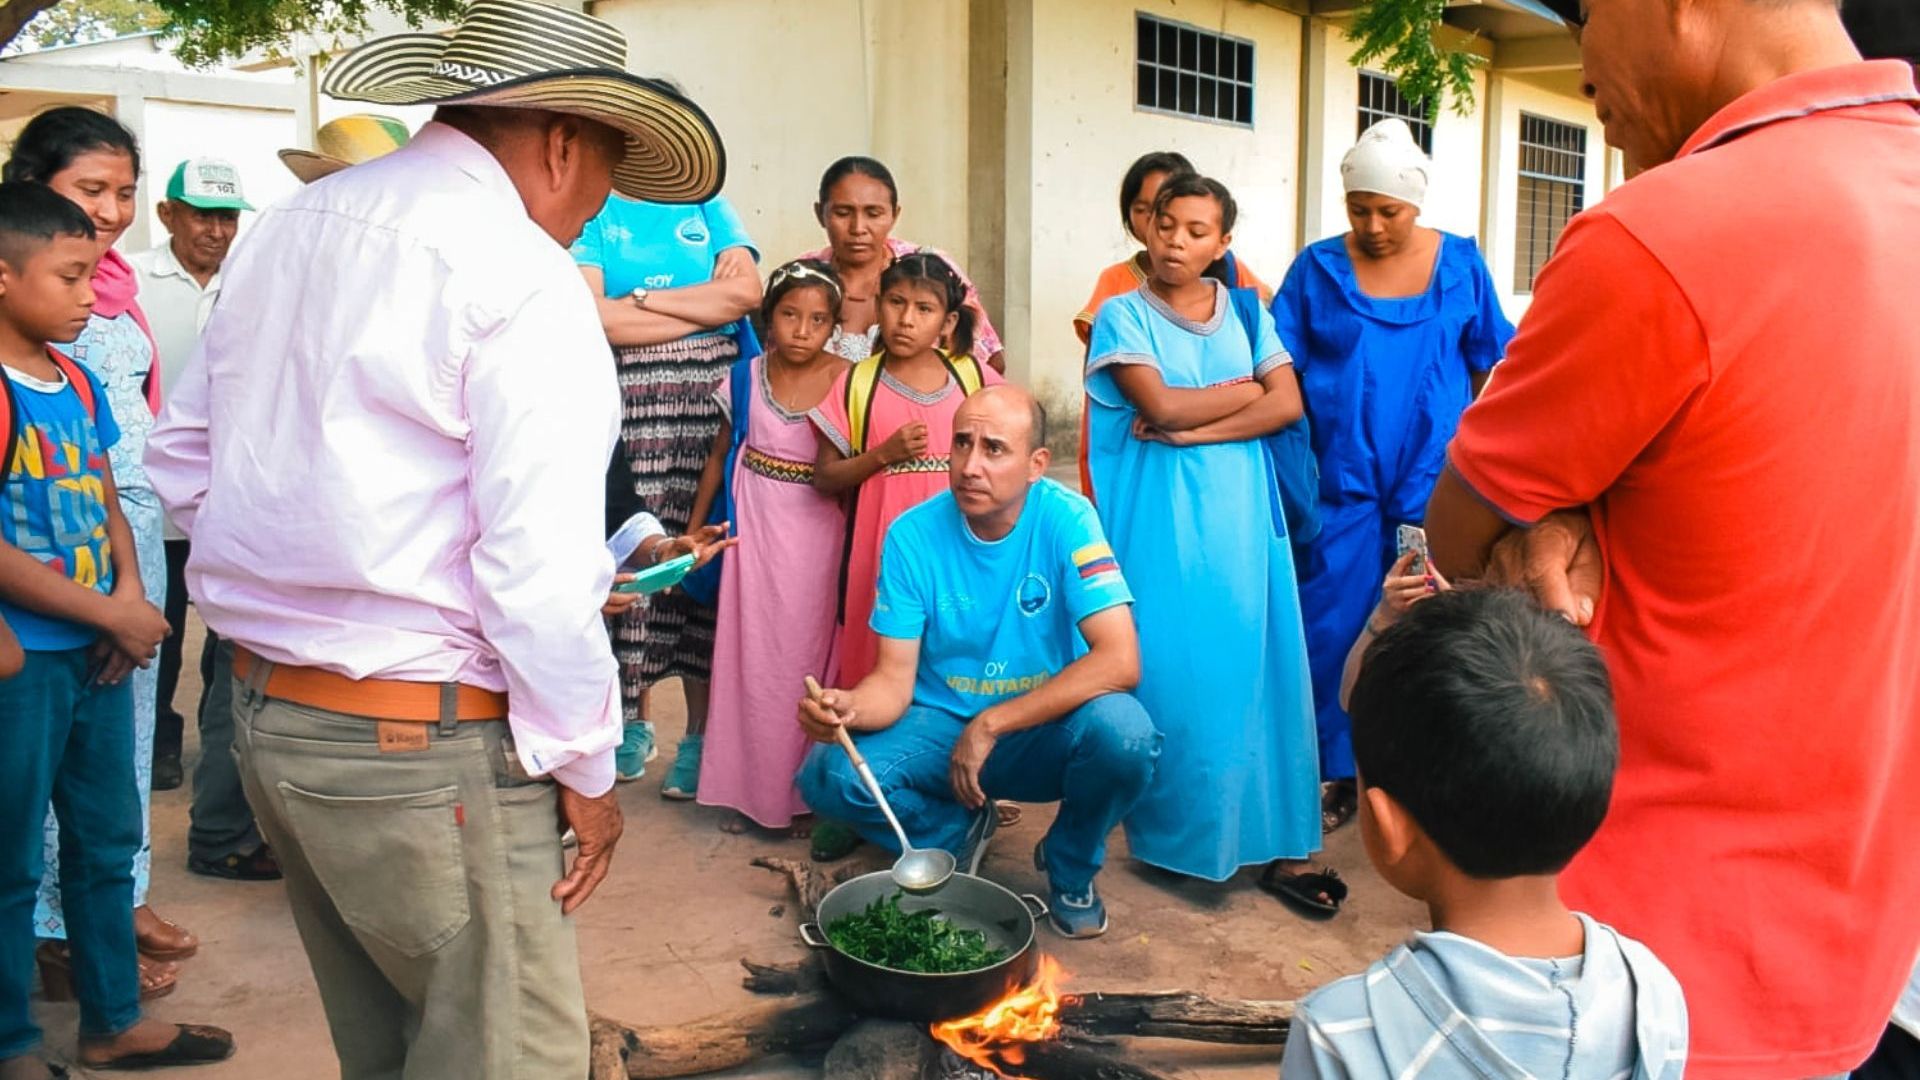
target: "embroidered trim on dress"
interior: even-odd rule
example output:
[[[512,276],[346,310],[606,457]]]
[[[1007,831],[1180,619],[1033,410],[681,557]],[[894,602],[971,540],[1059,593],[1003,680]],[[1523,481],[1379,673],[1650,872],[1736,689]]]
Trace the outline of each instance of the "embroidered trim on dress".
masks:
[[[815,471],[814,463],[794,461],[776,457],[748,447],[741,453],[741,463],[748,471],[778,482],[811,485]]]
[[[1201,336],[1211,335],[1223,325],[1231,301],[1224,284],[1208,278],[1215,287],[1215,297],[1213,315],[1204,323],[1196,322],[1178,313],[1147,284],[1143,283],[1136,291],[1142,295],[1150,308],[1180,328]]]
[[[887,467],[886,472],[890,475],[898,475],[928,473],[942,473],[950,470],[950,455],[918,457]]]
[[[948,374],[945,385],[939,390],[931,393],[921,392],[909,386],[895,377],[882,366],[880,381],[911,402],[924,406],[929,406],[942,402],[958,387],[952,376]]]

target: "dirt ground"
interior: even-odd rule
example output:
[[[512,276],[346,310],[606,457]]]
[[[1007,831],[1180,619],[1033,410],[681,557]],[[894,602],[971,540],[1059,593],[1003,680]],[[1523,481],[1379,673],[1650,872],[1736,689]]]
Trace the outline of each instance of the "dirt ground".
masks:
[[[609,879],[577,917],[588,1001],[601,1013],[644,1025],[677,1023],[743,1006],[752,998],[739,984],[741,956],[776,959],[798,954],[793,905],[782,878],[748,864],[758,854],[806,855],[805,842],[759,833],[728,835],[718,828],[731,815],[714,808],[664,802],[658,788],[685,717],[677,686],[669,684],[656,699],[662,756],[642,780],[620,787],[628,824]],[[1425,920],[1424,911],[1386,887],[1368,867],[1354,828],[1334,833],[1324,858],[1350,880],[1354,892],[1341,915],[1327,923],[1305,923],[1255,887],[1251,870],[1220,886],[1182,881],[1130,862],[1117,832],[1100,884],[1111,913],[1113,931],[1094,942],[1068,942],[1042,929],[1042,945],[1071,972],[1068,989],[1188,989],[1248,999],[1295,999],[1327,980],[1360,970]],[[240,1050],[229,1063],[191,1071],[192,1080],[317,1080],[339,1076],[318,999],[279,885],[215,881],[184,871],[189,791],[184,788],[153,797],[153,904],[160,913],[194,930],[203,942],[199,956],[185,963],[177,992],[151,1007],[163,1019],[217,1023],[235,1031]],[[1216,1080],[1269,1080],[1276,1075],[1278,1048],[1234,1049],[1139,1039],[1127,1047],[1129,1057]],[[1044,882],[1029,862],[1031,849],[1051,819],[1051,807],[1029,806],[1022,822],[998,835],[984,872],[1017,892],[1044,893]],[[57,1060],[72,1052],[75,1013],[71,1006],[42,1006],[40,1016]],[[822,1075],[817,1063],[782,1058],[724,1075],[731,1077],[812,1078]],[[201,632],[195,619],[176,705],[190,716],[199,695],[197,659]],[[188,777],[198,751],[190,719],[187,750]]]

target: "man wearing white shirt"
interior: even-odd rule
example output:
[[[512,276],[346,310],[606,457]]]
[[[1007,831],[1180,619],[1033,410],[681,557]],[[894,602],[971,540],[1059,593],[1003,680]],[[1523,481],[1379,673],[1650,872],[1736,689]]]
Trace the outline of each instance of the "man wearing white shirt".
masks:
[[[238,170],[226,160],[203,157],[181,162],[173,172],[157,214],[169,235],[165,243],[128,257],[139,279],[139,296],[161,358],[162,401],[169,399],[220,291],[220,269],[236,233],[240,212],[253,209],[245,200]],[[171,630],[160,651],[153,780],[154,790],[172,790],[182,783],[181,756],[184,720],[172,704],[177,686],[188,597],[183,574],[188,554],[187,539],[168,521],[165,526],[168,585],[166,614]],[[203,759],[226,755],[224,745],[209,755],[203,743]],[[246,816],[244,831],[251,832],[251,816]],[[237,781],[227,789],[238,797]]]
[[[697,105],[627,70],[625,37],[597,18],[530,0],[475,0],[451,35],[404,34],[371,42],[331,64],[322,89],[335,98],[439,107],[408,146],[310,185],[260,216],[227,265],[227,279],[189,370],[148,441],[149,478],[172,518],[194,541],[186,578],[204,620],[234,646],[235,747],[246,792],[281,867],[345,1080],[418,1076],[489,1080],[585,1076],[589,1040],[572,914],[603,881],[623,824],[612,775],[622,722],[615,664],[600,612],[616,572],[603,537],[604,479],[619,420],[614,368],[591,295],[566,250],[609,195],[693,203],[711,196],[725,177],[721,140]],[[639,561],[656,562],[696,545],[655,535],[640,542]],[[579,844],[569,867],[559,837],[569,825]]]

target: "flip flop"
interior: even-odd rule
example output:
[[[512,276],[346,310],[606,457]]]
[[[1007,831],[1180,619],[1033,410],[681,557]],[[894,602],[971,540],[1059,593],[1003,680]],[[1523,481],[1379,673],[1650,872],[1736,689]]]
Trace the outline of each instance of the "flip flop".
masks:
[[[1296,873],[1285,870],[1277,859],[1266,867],[1259,881],[1259,887],[1280,900],[1298,915],[1314,921],[1325,921],[1336,915],[1349,890],[1336,871],[1330,868]]]
[[[1357,815],[1357,787],[1354,779],[1334,780],[1325,785],[1322,803],[1322,815],[1323,835],[1331,833],[1350,822]]]
[[[177,1025],[175,1038],[164,1048],[156,1052],[132,1054],[102,1062],[83,1062],[87,1068],[95,1070],[137,1070],[209,1063],[225,1060],[233,1055],[235,1048],[233,1036],[223,1029],[208,1025]]]

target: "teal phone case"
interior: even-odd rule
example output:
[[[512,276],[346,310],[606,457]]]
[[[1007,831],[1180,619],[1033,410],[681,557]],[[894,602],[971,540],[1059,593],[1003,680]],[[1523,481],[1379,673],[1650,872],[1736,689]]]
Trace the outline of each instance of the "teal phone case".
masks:
[[[614,585],[614,592],[650,594],[669,588],[680,583],[694,566],[695,558],[693,554],[686,554],[657,565],[639,573],[634,580]]]

